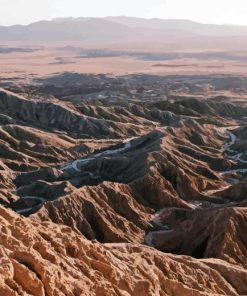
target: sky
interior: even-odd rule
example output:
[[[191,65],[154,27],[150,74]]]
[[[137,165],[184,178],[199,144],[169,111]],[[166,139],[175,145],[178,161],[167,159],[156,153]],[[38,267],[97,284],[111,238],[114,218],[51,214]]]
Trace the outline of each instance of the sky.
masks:
[[[0,25],[26,24],[45,19],[49,20],[58,17],[66,17],[70,16],[75,17],[98,17],[122,15],[149,18],[180,19],[188,19],[204,23],[227,24],[247,25],[247,0],[0,0]]]

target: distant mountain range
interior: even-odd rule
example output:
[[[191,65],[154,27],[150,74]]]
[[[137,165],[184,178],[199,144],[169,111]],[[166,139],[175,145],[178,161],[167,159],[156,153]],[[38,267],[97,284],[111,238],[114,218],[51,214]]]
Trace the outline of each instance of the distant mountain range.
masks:
[[[164,40],[176,40],[192,38],[219,37],[229,38],[230,37],[247,37],[247,27],[242,26],[203,24],[185,20],[144,19],[131,17],[120,16],[118,17],[92,18],[60,18],[49,21],[41,21],[33,23],[29,25],[0,26],[0,41],[31,41],[35,42],[74,41],[81,41],[89,43],[106,43],[134,41],[137,42],[155,42]]]

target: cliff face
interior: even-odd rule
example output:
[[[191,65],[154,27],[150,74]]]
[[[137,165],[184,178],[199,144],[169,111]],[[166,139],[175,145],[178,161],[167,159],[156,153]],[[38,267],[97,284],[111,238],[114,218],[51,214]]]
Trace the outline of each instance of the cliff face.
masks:
[[[37,223],[28,218],[24,218],[0,206],[0,214],[1,228],[0,237],[1,255],[0,259],[1,265],[1,272],[0,289],[1,295],[49,295],[144,295],[210,295],[242,295],[247,293],[247,286],[242,285],[247,276],[247,272],[242,267],[238,267],[217,259],[198,260],[187,257],[164,254],[148,247],[132,244],[108,244],[104,245],[86,240],[83,236],[76,233],[69,227],[46,222]]]

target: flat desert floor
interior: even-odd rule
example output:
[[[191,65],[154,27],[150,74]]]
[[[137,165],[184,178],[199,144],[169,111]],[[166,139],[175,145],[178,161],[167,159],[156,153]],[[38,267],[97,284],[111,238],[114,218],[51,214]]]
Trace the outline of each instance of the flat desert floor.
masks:
[[[64,72],[70,72],[100,74],[98,73],[117,75],[124,75],[140,73],[164,75],[199,75],[222,74],[245,75],[247,71],[247,58],[245,62],[245,56],[241,58],[237,56],[228,55],[224,58],[217,59],[217,54],[214,56],[211,51],[207,57],[208,52],[198,53],[187,55],[178,53],[171,57],[171,52],[162,51],[162,49],[157,50],[146,55],[144,50],[125,50],[115,53],[115,51],[107,49],[107,54],[103,48],[103,55],[99,49],[95,49],[96,55],[93,49],[86,49],[87,55],[84,54],[85,49],[82,45],[77,47],[61,46],[38,46],[13,45],[12,50],[0,53],[0,76],[3,78],[26,77],[41,76]],[[17,52],[21,48],[31,48],[34,49],[26,52]]]

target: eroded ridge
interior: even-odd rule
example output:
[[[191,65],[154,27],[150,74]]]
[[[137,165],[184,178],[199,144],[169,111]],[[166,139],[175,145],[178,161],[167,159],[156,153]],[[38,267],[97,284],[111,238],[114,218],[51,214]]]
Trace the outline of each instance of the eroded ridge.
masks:
[[[16,87],[18,93],[4,89],[0,90],[0,204],[0,241],[1,251],[0,294],[7,295],[210,295],[247,295],[246,277],[247,247],[246,235],[247,145],[247,108],[245,100],[214,97],[197,97],[189,77],[174,84],[175,94],[166,96],[166,78],[135,75],[128,77],[84,76],[68,74],[41,79],[30,85]],[[181,90],[187,90],[190,84],[190,96],[181,94]]]

